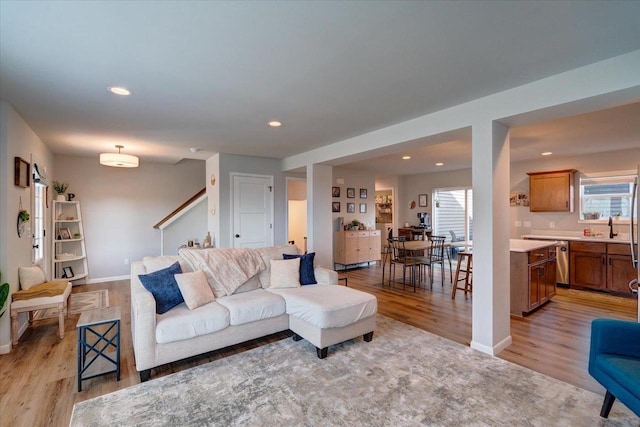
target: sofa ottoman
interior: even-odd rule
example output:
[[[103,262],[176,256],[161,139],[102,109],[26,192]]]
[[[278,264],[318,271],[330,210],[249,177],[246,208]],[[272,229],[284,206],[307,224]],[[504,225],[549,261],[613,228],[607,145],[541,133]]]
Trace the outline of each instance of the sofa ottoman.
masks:
[[[297,341],[303,338],[312,343],[317,349],[317,356],[322,359],[328,355],[328,347],[362,335],[365,341],[371,341],[375,327],[375,319],[377,311],[377,299],[373,295],[350,288],[338,286],[316,285],[307,285],[297,288],[269,289],[269,291],[279,295],[286,301],[286,312],[289,316],[289,328],[294,334],[293,339]]]

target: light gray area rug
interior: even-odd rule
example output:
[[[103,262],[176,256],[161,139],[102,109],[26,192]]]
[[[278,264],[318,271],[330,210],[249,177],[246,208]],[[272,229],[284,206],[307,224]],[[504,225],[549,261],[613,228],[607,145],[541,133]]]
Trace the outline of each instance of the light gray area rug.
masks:
[[[617,401],[607,422],[598,416],[603,397],[388,318],[379,315],[373,342],[367,343],[360,338],[330,348],[328,357],[323,360],[317,359],[315,348],[305,341],[283,340],[168,376],[76,404],[73,411],[71,426],[332,426],[407,426],[422,425],[445,426],[639,426],[639,418]]]

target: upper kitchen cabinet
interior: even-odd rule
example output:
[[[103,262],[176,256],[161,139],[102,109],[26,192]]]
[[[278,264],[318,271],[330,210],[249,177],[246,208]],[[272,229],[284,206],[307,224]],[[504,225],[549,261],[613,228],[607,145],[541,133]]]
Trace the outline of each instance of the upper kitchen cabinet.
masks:
[[[529,193],[530,209],[531,212],[573,212],[574,208],[574,182],[573,177],[575,170],[572,169],[568,170],[564,170],[544,172],[529,172],[529,185],[530,189]]]

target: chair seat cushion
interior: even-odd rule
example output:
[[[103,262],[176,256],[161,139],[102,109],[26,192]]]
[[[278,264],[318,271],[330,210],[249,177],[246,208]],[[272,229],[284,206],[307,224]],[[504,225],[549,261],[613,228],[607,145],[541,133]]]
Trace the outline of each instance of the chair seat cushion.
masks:
[[[11,303],[11,309],[13,310],[26,311],[30,308],[46,305],[60,303],[66,301],[70,294],[72,289],[72,285],[71,282],[66,282],[66,286],[61,294],[50,296],[38,297],[29,299],[13,301]]]
[[[228,310],[230,314],[230,325],[240,325],[264,319],[276,317],[285,314],[285,302],[283,298],[261,289],[256,290],[219,298],[217,302]]]
[[[204,335],[222,330],[229,326],[229,311],[224,307],[214,301],[194,309],[190,311],[184,302],[180,304],[163,314],[156,316],[156,342],[160,344],[189,339],[198,336]]]
[[[346,287],[331,285],[308,285],[297,288],[273,289],[267,290],[282,296],[286,301],[286,310],[287,314],[295,316],[319,328],[326,329],[346,326],[358,321],[376,314],[377,310],[377,299],[373,295]]]
[[[603,353],[596,356],[596,366],[601,370],[607,374],[628,391],[635,396],[640,399],[640,360],[634,358],[617,355]]]

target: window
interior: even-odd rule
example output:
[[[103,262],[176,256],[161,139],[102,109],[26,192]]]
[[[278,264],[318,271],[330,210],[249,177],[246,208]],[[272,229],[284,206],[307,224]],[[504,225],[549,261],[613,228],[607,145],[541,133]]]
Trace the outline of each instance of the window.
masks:
[[[606,221],[609,217],[618,216],[624,220],[629,220],[631,211],[631,197],[634,175],[630,173],[613,173],[606,174],[599,174],[596,176],[582,175],[580,178],[580,220],[597,220]]]
[[[434,204],[434,235],[451,237],[452,230],[458,240],[472,240],[472,223],[473,219],[472,198],[472,188],[458,188],[456,189],[436,189],[433,196]]]
[[[45,238],[44,240],[45,230],[45,219],[46,199],[46,186],[41,183],[38,182],[34,183],[33,198],[33,215],[32,219],[33,231],[33,247],[32,260],[34,264],[38,264],[42,263],[44,256]]]

